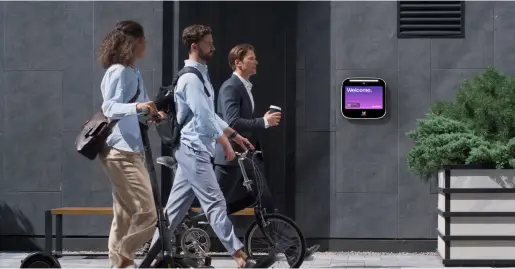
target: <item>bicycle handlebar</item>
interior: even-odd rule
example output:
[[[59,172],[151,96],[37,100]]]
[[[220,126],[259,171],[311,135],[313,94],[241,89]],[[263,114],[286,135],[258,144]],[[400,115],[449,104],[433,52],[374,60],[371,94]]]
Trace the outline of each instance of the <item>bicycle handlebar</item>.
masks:
[[[261,154],[262,152],[258,150],[253,150],[253,151],[248,149],[246,150],[242,153],[238,152],[235,151],[235,154],[239,157],[245,157],[250,153],[254,154],[253,155],[257,154]]]
[[[142,112],[143,112],[143,115],[147,117],[146,123],[149,125],[153,123],[159,123],[162,119],[163,121],[163,117],[158,113],[151,116],[149,114],[149,110],[146,108],[144,108]]]
[[[235,150],[235,154],[239,157],[241,157],[246,158],[244,157],[250,153],[254,154],[252,155],[258,154],[262,154],[262,152],[258,150],[251,150],[249,149],[251,145],[251,144],[244,142],[245,143],[247,148],[243,153],[237,152]]]
[[[252,181],[248,178],[246,170],[243,164],[244,159],[249,159],[247,156],[249,153],[253,155],[250,159],[253,164],[254,163],[253,156],[256,154],[261,154],[262,152],[258,150],[250,150],[248,147],[243,153],[239,152],[235,152],[235,153],[238,157],[238,162],[244,178],[243,182],[243,186],[248,190],[246,191],[252,191]]]

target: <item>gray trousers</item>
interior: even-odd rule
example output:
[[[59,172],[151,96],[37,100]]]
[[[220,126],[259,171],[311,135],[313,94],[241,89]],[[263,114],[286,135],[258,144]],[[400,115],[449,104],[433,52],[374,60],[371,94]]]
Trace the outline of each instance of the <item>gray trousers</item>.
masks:
[[[209,153],[195,151],[182,143],[175,153],[175,157],[178,163],[178,168],[176,172],[172,189],[167,203],[165,207],[165,214],[167,214],[170,224],[169,228],[170,236],[169,238],[173,238],[173,232],[184,218],[196,195],[204,212],[207,212],[206,216],[213,230],[228,252],[232,255],[237,251],[243,248],[243,245],[235,234],[233,225],[227,216],[226,203],[224,196],[216,179],[212,164],[211,165]],[[151,243],[152,247],[159,237],[159,231],[157,228]]]

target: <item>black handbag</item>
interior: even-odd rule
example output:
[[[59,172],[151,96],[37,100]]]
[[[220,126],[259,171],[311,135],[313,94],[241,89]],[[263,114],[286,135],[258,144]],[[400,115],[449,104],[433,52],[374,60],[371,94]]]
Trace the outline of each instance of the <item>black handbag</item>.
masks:
[[[119,120],[114,120],[110,121],[104,114],[101,110],[93,115],[90,119],[85,122],[80,132],[75,139],[75,143],[77,152],[89,159],[94,160],[101,151],[107,138],[111,133],[112,129]],[[135,96],[128,103],[132,103],[136,101],[140,93],[139,84]]]

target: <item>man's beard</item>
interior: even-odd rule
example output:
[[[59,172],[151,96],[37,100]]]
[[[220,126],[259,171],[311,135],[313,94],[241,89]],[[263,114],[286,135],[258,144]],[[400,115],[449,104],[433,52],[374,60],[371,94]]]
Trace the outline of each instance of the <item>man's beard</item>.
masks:
[[[212,51],[205,53],[201,51],[199,51],[199,58],[206,62],[210,60],[211,60],[211,59],[213,55],[213,51]]]

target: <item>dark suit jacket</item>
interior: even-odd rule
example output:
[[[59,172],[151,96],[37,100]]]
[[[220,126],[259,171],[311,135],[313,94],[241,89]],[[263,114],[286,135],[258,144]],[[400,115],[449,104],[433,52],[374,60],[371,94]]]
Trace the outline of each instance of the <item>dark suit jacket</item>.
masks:
[[[228,125],[241,135],[249,140],[257,149],[261,150],[262,133],[265,129],[265,126],[263,117],[258,118],[254,118],[251,101],[247,91],[243,83],[236,75],[232,74],[230,78],[223,83],[218,94],[217,113],[221,119],[228,123]],[[217,143],[215,153],[215,164],[222,165],[238,165],[236,158],[232,161],[229,162],[225,160],[225,154],[221,145]],[[231,141],[234,151],[242,152],[242,149],[238,145]]]

